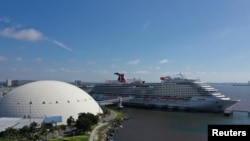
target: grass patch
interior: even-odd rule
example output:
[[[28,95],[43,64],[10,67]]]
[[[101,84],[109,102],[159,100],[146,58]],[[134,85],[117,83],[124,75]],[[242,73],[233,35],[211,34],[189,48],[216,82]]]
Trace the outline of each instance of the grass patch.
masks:
[[[51,139],[48,141],[89,141],[89,137],[87,136],[76,136],[72,137],[65,137],[57,139]]]

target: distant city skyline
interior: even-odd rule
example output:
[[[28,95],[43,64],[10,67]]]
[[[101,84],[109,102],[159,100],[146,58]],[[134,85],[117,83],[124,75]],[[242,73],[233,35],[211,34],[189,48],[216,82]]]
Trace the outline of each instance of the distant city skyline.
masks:
[[[206,82],[248,82],[250,79],[250,65],[247,64],[250,59],[250,1],[246,0],[212,0],[208,1],[204,0],[178,0],[174,1],[168,0],[121,0],[117,1],[113,0],[105,1],[98,0],[88,1],[74,0],[76,1],[57,0],[51,1],[47,0],[39,1],[28,0],[24,2],[16,0],[10,0],[8,1],[0,1],[1,8],[0,11],[0,81],[6,81],[7,79],[18,80],[58,80],[72,82],[79,79],[83,82],[103,82],[109,79],[118,79],[114,72],[124,72],[127,79],[139,78],[148,82],[160,82],[160,77],[168,75],[172,76],[180,73],[184,74],[187,78],[195,79],[199,79]]]

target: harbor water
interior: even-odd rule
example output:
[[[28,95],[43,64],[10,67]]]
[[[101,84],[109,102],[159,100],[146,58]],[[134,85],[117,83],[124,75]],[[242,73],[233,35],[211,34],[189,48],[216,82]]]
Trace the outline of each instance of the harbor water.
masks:
[[[126,107],[121,111],[129,115],[130,119],[124,122],[122,126],[116,131],[116,133],[112,139],[115,141],[173,141],[207,141],[207,129],[209,124],[218,124],[223,125],[227,124],[232,125],[239,125],[243,124],[246,125],[250,125],[250,117],[247,112],[239,112],[239,110],[246,111],[250,111],[250,86],[234,86],[231,84],[215,84],[209,84],[219,90],[221,93],[234,99],[238,99],[241,100],[230,108],[235,110],[231,116],[224,116],[223,113],[210,113],[194,112],[174,111],[166,110],[168,111],[158,110],[146,109]]]

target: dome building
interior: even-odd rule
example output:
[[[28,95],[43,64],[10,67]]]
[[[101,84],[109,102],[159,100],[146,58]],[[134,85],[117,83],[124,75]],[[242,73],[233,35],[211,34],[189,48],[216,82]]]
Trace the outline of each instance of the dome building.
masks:
[[[45,80],[39,81],[29,83],[18,87],[12,90],[0,99],[0,117],[7,117],[30,118],[43,118],[57,116],[62,116],[62,122],[58,124],[67,124],[67,120],[71,115],[75,119],[77,119],[79,113],[91,113],[95,115],[102,112],[102,110],[98,103],[87,93],[83,90],[71,84],[64,82],[58,81]]]

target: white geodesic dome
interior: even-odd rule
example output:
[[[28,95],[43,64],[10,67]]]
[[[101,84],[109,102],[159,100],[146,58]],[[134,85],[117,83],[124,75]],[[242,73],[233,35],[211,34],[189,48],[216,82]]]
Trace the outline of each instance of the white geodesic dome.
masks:
[[[62,124],[67,124],[67,120],[71,115],[75,119],[77,119],[79,113],[91,113],[95,115],[102,112],[102,110],[97,102],[87,93],[83,90],[71,84],[65,82],[57,81],[45,80],[37,81],[26,84],[13,89],[5,95],[0,99],[0,117],[6,117],[37,118],[44,118],[54,116],[62,116]]]

